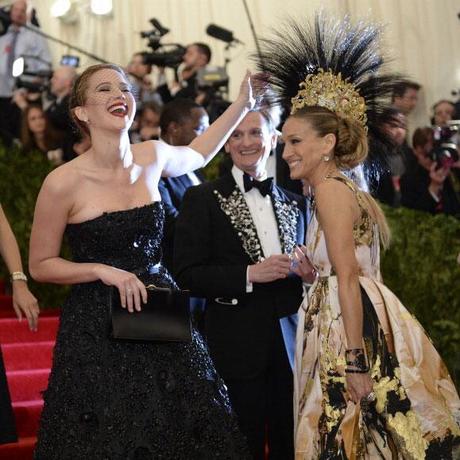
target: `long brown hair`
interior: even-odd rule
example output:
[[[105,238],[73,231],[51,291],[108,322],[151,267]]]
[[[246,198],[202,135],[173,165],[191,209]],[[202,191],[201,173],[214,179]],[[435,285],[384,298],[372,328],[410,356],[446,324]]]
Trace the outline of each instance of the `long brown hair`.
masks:
[[[292,117],[303,119],[307,120],[318,134],[321,137],[331,133],[335,135],[336,139],[336,143],[333,154],[333,159],[339,168],[345,170],[349,170],[360,164],[366,159],[368,152],[368,145],[366,132],[362,125],[352,119],[342,117],[326,108],[317,106],[307,106],[297,111]],[[383,211],[370,194],[362,190],[359,190],[363,205],[379,228],[380,239],[382,245],[385,249],[389,247],[391,233]]]
[[[45,127],[43,139],[46,151],[56,149],[59,145],[62,139],[58,132],[53,128],[43,108],[38,104],[31,104],[27,106],[22,115],[21,128],[21,134],[20,138],[23,150],[23,151],[28,152],[34,150],[42,150],[38,145],[34,135],[29,127],[29,113],[33,110],[39,110],[42,112],[45,122]]]

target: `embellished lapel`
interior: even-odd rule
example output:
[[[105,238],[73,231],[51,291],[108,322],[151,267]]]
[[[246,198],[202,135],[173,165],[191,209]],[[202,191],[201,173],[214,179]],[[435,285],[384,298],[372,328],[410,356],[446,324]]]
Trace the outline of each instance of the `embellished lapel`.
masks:
[[[278,230],[282,251],[285,254],[291,254],[296,246],[297,244],[297,227],[300,216],[300,211],[295,200],[287,200],[284,194],[282,194],[278,188],[274,185],[271,196],[274,212],[278,226]]]
[[[215,188],[213,192],[221,209],[229,219],[230,223],[235,230],[241,242],[243,248],[253,263],[260,262],[264,256],[255,225],[243,194],[235,182],[231,175],[224,178],[223,186],[221,190]]]

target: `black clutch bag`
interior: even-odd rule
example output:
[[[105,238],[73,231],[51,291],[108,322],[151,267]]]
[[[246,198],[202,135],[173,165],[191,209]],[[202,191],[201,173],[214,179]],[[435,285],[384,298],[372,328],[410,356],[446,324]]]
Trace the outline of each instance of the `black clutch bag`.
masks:
[[[130,312],[121,306],[120,295],[116,287],[110,288],[109,300],[112,329],[112,338],[117,339],[140,341],[192,342],[189,302],[190,298],[189,291],[178,290],[152,285],[146,286],[148,297],[147,303],[141,305],[141,311]]]

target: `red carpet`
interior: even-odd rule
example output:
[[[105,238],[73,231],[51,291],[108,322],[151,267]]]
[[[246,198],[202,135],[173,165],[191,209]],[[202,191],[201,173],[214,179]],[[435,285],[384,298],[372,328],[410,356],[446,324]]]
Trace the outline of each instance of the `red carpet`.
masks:
[[[43,310],[41,313],[37,332],[31,332],[24,318],[20,323],[15,316],[10,297],[1,294],[3,285],[0,281],[0,339],[10,392],[12,400],[19,440],[15,443],[0,445],[0,460],[31,460],[33,454],[40,415],[43,406],[42,393],[46,388],[51,365],[53,349],[58,325],[58,310]]]

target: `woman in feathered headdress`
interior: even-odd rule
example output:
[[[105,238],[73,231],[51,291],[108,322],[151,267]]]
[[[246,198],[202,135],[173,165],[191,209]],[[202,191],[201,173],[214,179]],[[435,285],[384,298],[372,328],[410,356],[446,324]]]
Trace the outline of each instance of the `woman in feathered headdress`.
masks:
[[[284,159],[289,163],[291,179],[303,179],[310,184],[313,195],[313,214],[307,235],[307,244],[298,258],[298,272],[305,275],[314,269],[318,275],[299,311],[295,377],[295,433],[296,459],[396,459],[451,458],[452,440],[459,435],[460,400],[444,364],[420,325],[381,282],[379,267],[379,243],[388,246],[389,230],[382,211],[374,200],[347,177],[346,173],[363,163],[368,151],[367,135],[383,136],[375,125],[376,116],[384,109],[384,101],[396,80],[395,76],[378,74],[383,62],[377,47],[378,29],[361,23],[353,27],[347,19],[336,24],[318,15],[313,28],[291,22],[271,39],[264,40],[258,66],[268,72],[280,104],[289,108],[291,113],[283,127]]]

